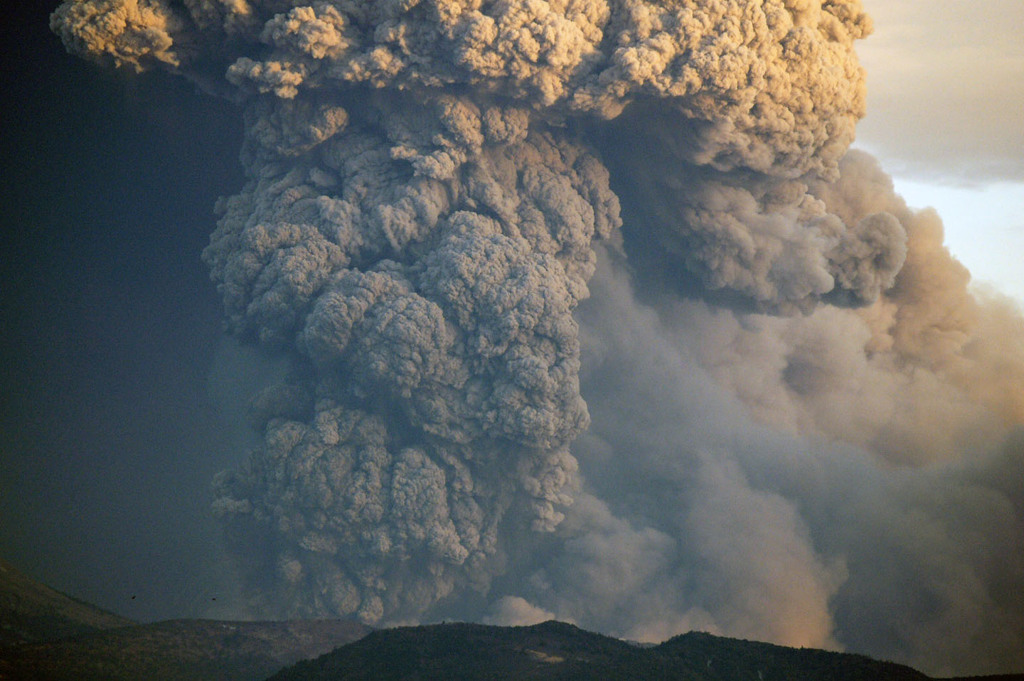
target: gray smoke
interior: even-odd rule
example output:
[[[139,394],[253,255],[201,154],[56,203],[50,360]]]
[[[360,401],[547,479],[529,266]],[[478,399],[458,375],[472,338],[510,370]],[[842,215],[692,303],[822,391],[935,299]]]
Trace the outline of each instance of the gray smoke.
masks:
[[[218,476],[216,505],[243,573],[251,611],[265,617],[347,615],[383,625],[452,615],[502,622],[534,621],[550,614],[614,634],[655,641],[694,628],[794,645],[844,647],[940,670],[989,671],[1024,663],[1024,475],[1024,449],[1012,428],[1024,419],[1024,323],[1011,306],[969,294],[967,273],[945,251],[937,216],[908,210],[870,158],[847,151],[863,109],[864,79],[852,47],[871,27],[857,0],[788,0],[360,2],[81,0],[61,4],[51,21],[70,51],[119,67],[167,69],[245,105],[244,188],[218,205],[219,223],[203,256],[221,293],[231,333],[288,360],[287,378],[255,395],[248,417],[263,439],[245,466]]]

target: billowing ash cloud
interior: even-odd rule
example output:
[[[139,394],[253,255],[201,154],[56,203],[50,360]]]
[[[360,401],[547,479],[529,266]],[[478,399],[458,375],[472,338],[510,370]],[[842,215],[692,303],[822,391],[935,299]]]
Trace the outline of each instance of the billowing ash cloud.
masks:
[[[247,185],[218,205],[220,221],[203,256],[224,299],[228,328],[239,337],[289,359],[288,378],[255,396],[249,414],[263,441],[245,466],[218,477],[216,505],[248,585],[251,610],[265,616],[351,616],[382,624],[451,616],[524,623],[552,615],[612,633],[654,641],[694,627],[789,644],[842,647],[917,663],[933,670],[991,670],[1024,663],[1024,498],[1020,436],[1011,431],[1024,417],[1024,327],[1006,303],[979,300],[967,291],[968,275],[946,252],[936,215],[909,211],[870,158],[846,151],[863,110],[864,82],[852,45],[871,29],[856,0],[614,0],[551,0],[358,2],[82,0],[61,4],[51,22],[71,51],[118,66],[168,69],[245,105]]]

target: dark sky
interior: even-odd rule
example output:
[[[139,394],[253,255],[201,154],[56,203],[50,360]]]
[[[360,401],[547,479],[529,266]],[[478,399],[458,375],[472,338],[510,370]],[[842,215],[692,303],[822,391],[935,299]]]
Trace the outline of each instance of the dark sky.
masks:
[[[213,202],[241,187],[239,111],[232,105],[197,94],[190,84],[165,76],[109,73],[68,55],[47,27],[50,4],[16,3],[2,28],[0,220],[0,554],[34,577],[75,596],[139,619],[181,616],[214,596],[206,561],[219,542],[208,509],[209,478],[241,457],[228,438],[225,420],[208,395],[207,379],[220,336],[220,302],[199,257],[214,224]]]

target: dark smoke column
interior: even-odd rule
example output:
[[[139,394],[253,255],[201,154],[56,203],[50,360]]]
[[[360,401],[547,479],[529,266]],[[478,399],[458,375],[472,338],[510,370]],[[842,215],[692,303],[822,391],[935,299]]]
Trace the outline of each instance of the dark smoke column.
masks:
[[[639,207],[629,240],[670,255],[704,288],[725,290],[767,310],[808,309],[822,298],[867,304],[892,282],[903,261],[905,234],[894,217],[877,213],[848,226],[811,193],[812,181],[833,180],[863,107],[863,78],[851,47],[870,27],[856,0],[621,2],[586,1],[349,2],[86,0],[62,4],[51,22],[70,50],[117,66],[170,69],[245,104],[247,186],[219,205],[220,221],[203,256],[223,297],[229,327],[238,337],[291,357],[291,378],[255,397],[252,414],[265,439],[245,468],[219,477],[217,504],[261,612],[278,616],[357,615],[366,622],[409,620],[469,588],[485,593],[493,577],[505,571],[509,538],[556,528],[572,501],[577,467],[569,448],[590,418],[579,391],[579,340],[573,313],[595,268],[594,241],[610,238],[621,223],[614,180]],[[620,142],[635,135],[642,157]],[[621,177],[611,178],[602,155]]]
[[[559,523],[576,466],[567,446],[589,423],[579,391],[579,347],[572,312],[594,267],[591,240],[607,236],[619,218],[605,169],[584,149],[548,132],[532,132],[523,110],[479,107],[469,101],[441,95],[417,98],[359,92],[366,99],[348,113],[334,105],[293,100],[259,100],[249,109],[250,133],[244,154],[252,181],[241,194],[231,199],[204,256],[221,288],[233,332],[294,354],[293,383],[257,397],[256,412],[267,438],[247,469],[221,479],[218,505],[238,532],[239,551],[251,551],[250,542],[267,542],[277,580],[262,592],[278,595],[287,614],[357,613],[365,621],[415,616],[460,586],[484,588],[499,563],[503,523],[547,530]],[[339,122],[322,143],[283,148],[287,138],[315,139],[330,121]]]

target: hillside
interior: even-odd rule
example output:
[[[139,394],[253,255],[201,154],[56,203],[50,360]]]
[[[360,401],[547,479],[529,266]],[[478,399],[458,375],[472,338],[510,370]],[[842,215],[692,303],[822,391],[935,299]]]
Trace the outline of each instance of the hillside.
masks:
[[[498,627],[468,624],[449,624],[382,630],[320,658],[299,663],[271,677],[270,681],[337,681],[419,679],[478,681],[505,679],[603,681],[650,679],[671,679],[681,681],[813,681],[926,681],[930,678],[909,667],[850,654],[810,649],[797,649],[695,633],[684,634],[654,647],[643,647],[589,632],[565,623],[549,622],[529,627]],[[989,679],[993,681],[1024,681],[1023,674]]]
[[[0,558],[0,646],[30,642],[53,640],[131,625],[132,621],[67,596],[26,576],[9,563]]]
[[[27,679],[35,681],[192,681],[199,678],[231,681],[313,681],[417,679],[484,681],[493,679],[554,680],[674,679],[680,681],[928,681],[929,677],[909,667],[857,655],[810,649],[798,649],[696,633],[683,634],[656,646],[642,646],[553,621],[528,627],[503,627],[461,623],[406,627],[376,631],[354,621],[322,620],[279,622],[237,622],[206,620],[175,620],[139,625],[43,586],[0,560],[0,681]],[[947,681],[1024,681],[1024,674],[953,679]]]
[[[370,630],[359,623],[339,620],[318,620],[283,622],[235,622],[204,620],[175,620],[127,627],[62,640],[18,645],[0,649],[0,679],[33,679],[37,681],[193,681],[197,679],[217,679],[221,681],[259,681],[283,667],[303,659],[315,657],[364,636]]]

